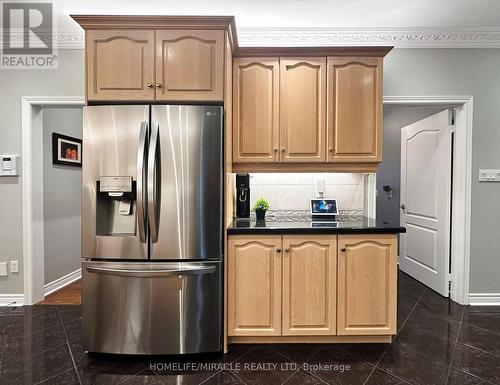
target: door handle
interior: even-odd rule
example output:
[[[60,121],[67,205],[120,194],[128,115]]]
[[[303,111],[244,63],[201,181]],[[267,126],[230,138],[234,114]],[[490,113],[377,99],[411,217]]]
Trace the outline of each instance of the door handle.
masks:
[[[144,178],[146,170],[146,157],[147,135],[149,126],[148,122],[142,122],[141,125],[139,139],[139,144],[137,156],[137,174],[136,181],[137,197],[136,201],[137,207],[137,218],[140,242],[146,243],[146,233],[147,225],[145,213],[145,203],[147,200],[147,192],[145,186],[145,178]]]
[[[136,269],[110,268],[102,267],[86,266],[86,270],[89,272],[99,274],[116,276],[127,277],[144,277],[142,278],[155,277],[173,276],[184,275],[196,275],[213,273],[215,270],[215,266],[187,268],[169,269],[144,269],[146,270]]]
[[[160,200],[161,192],[161,181],[158,175],[161,175],[160,164],[161,164],[159,146],[159,125],[155,122],[152,126],[151,140],[149,146],[148,160],[147,181],[148,218],[151,237],[151,242],[155,244],[158,240],[159,222],[159,208],[158,201]]]

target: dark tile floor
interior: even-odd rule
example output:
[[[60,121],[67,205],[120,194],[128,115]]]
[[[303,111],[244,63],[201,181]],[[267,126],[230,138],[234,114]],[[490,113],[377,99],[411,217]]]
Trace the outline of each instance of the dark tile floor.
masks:
[[[459,385],[500,384],[500,307],[464,307],[441,297],[401,272],[399,278],[398,319],[398,334],[392,344],[300,345],[232,345],[227,355],[222,354],[182,357],[130,358],[126,357],[86,355],[81,347],[81,307],[73,305],[41,305],[26,307],[0,309],[0,384],[90,384],[101,384],[252,385],[318,385],[322,384],[347,385],[396,385],[407,384],[430,385],[438,384]],[[177,367],[167,367],[176,362]]]

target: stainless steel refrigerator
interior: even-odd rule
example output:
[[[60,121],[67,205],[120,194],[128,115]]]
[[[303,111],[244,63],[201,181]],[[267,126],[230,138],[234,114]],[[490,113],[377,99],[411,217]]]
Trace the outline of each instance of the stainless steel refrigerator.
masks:
[[[223,219],[222,106],[150,105],[85,106],[83,128],[82,261],[82,300],[84,347],[89,352],[129,354],[173,354],[218,351],[222,350],[222,289]]]

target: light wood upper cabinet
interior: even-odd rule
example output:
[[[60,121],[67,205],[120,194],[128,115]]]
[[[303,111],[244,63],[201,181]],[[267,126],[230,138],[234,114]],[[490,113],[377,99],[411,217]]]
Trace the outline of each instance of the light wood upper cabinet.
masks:
[[[281,236],[233,236],[229,238],[228,245],[228,336],[277,336],[281,334],[281,254],[278,250],[281,246]]]
[[[167,101],[171,100],[182,101],[196,100],[217,101],[223,101],[224,31],[174,30],[156,30],[156,99]]]
[[[336,335],[336,299],[337,239],[336,235],[317,235],[313,237],[300,235],[283,235],[283,335]]]
[[[280,58],[280,150],[282,162],[324,162],[326,149],[325,141],[326,135],[325,131],[326,121],[325,111],[326,99],[326,58]]]
[[[87,78],[87,96],[88,100],[104,101],[109,100],[153,100],[155,92],[153,85],[155,76],[154,71],[154,31],[142,30],[88,30],[86,34]]]
[[[328,162],[348,162],[352,163],[361,162],[380,162],[382,153],[382,58],[376,57],[328,57],[327,117],[328,137]]]
[[[277,58],[271,58],[253,59],[235,59],[233,63],[233,162],[273,162],[279,160],[279,62]]]
[[[397,280],[397,235],[338,235],[338,302],[337,335],[360,335],[395,334],[396,330]]]

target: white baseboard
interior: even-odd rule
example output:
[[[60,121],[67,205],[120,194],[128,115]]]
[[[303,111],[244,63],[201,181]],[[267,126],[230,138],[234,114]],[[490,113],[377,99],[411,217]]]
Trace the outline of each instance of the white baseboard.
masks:
[[[470,293],[469,296],[469,304],[472,306],[500,306],[500,293]]]
[[[68,274],[49,283],[44,286],[44,297],[80,279],[81,277],[81,269],[79,269],[75,271]]]
[[[24,294],[0,294],[0,306],[23,306],[24,302]]]

